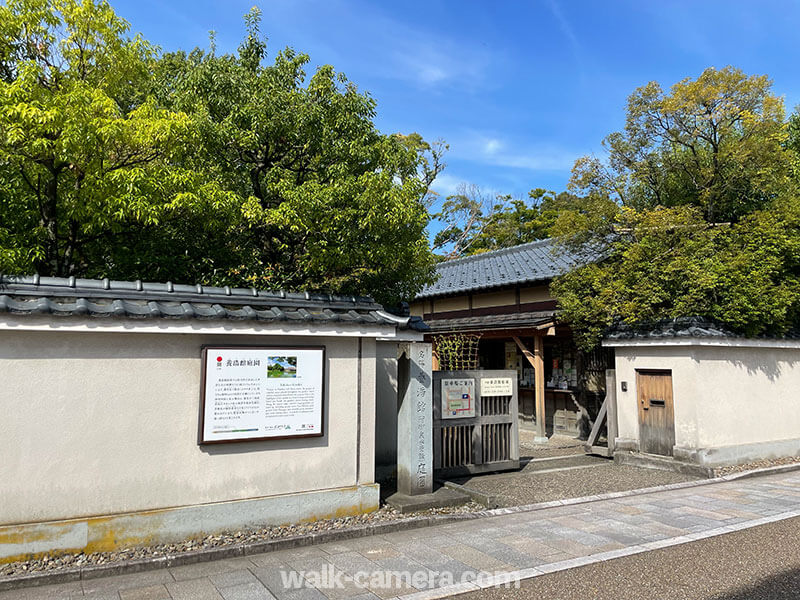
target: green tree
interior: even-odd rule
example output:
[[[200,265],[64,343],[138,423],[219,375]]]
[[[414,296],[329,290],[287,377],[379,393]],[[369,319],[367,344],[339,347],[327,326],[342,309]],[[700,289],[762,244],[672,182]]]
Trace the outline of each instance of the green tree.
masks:
[[[608,326],[620,321],[632,324],[689,316],[705,317],[748,335],[782,333],[795,326],[800,308],[800,263],[798,259],[800,227],[794,167],[798,158],[791,145],[781,99],[771,94],[767,77],[749,77],[734,68],[720,70],[708,69],[696,80],[682,80],[666,96],[654,82],[638,90],[629,99],[625,133],[612,134],[606,141],[609,157],[606,163],[588,157],[577,161],[570,188],[582,196],[573,207],[561,212],[552,230],[566,248],[583,251],[597,259],[557,279],[551,288],[584,347],[594,346]]]
[[[328,65],[309,77],[303,72],[309,57],[287,48],[265,67],[266,44],[259,30],[261,16],[255,10],[246,16],[247,34],[236,54],[217,55],[214,49],[160,55],[140,36],[129,36],[129,26],[102,0],[10,0],[0,7],[0,267],[4,272],[170,280],[370,294],[387,303],[410,297],[433,276],[433,260],[425,235],[430,184],[443,167],[444,144],[428,144],[418,135],[383,135],[374,125],[375,101]]]
[[[10,0],[0,8],[0,201],[0,268],[14,272],[36,271],[48,275],[99,275],[113,270],[113,265],[98,263],[96,258],[108,245],[121,243],[145,229],[188,217],[210,223],[227,210],[228,196],[195,171],[182,165],[182,149],[191,145],[190,118],[184,113],[164,110],[144,94],[154,59],[154,49],[139,37],[127,38],[128,24],[114,15],[108,3],[72,0]]]
[[[428,219],[426,200],[432,180],[444,166],[441,160],[444,146],[427,144],[419,135],[384,135],[374,126],[375,101],[330,66],[322,66],[308,79],[305,70],[309,58],[288,48],[278,53],[272,65],[262,66],[267,48],[259,32],[260,16],[256,9],[247,16],[248,33],[237,55],[217,55],[214,50],[166,55],[159,66],[157,92],[163,105],[192,114],[199,141],[193,161],[202,170],[214,173],[226,188],[239,198],[243,220],[231,234],[235,244],[243,249],[240,262],[221,277],[227,283],[273,287],[323,289],[353,293],[368,291],[387,302],[410,297],[433,277],[433,262],[424,234]]]
[[[687,78],[672,86],[668,95],[657,82],[651,82],[635,91],[628,99],[625,130],[610,134],[603,143],[609,157],[604,163],[593,157],[585,157],[577,161],[573,170],[572,188],[577,194],[599,193],[610,197],[624,205],[640,209],[689,205],[702,207],[707,221],[733,221],[750,212],[764,206],[791,186],[792,159],[784,150],[788,135],[782,99],[771,92],[771,81],[765,76],[748,76],[738,69],[729,67],[719,70],[709,67],[695,80]]]

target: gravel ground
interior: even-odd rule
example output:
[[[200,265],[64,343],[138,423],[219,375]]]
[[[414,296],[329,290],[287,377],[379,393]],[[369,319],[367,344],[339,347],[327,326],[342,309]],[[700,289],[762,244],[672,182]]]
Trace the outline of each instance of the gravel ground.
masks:
[[[210,536],[202,539],[188,540],[181,543],[141,547],[113,552],[84,554],[83,553],[44,557],[28,561],[0,564],[0,576],[18,575],[38,571],[46,571],[90,565],[97,565],[121,561],[176,554],[217,547],[256,542],[347,528],[362,525],[388,522],[422,516],[466,513],[485,510],[485,506],[473,502],[459,506],[433,509],[403,514],[391,507],[385,506],[372,513],[350,517],[339,518],[285,526],[274,526],[256,530],[246,530]]]
[[[547,457],[572,455],[584,453],[583,446],[584,442],[573,437],[555,434],[549,438],[547,444],[536,444],[533,442],[535,435],[535,431],[524,429],[519,429],[520,447],[520,456],[523,458],[543,458]]]
[[[605,459],[596,459],[602,464],[577,469],[544,473],[532,471],[478,476],[457,482],[466,487],[492,495],[500,506],[515,506],[562,499],[643,488],[666,484],[695,480],[696,477],[672,472],[615,464]]]
[[[550,600],[640,600],[644,599],[673,600],[796,600],[800,595],[800,553],[797,548],[800,537],[800,519],[795,518],[708,539],[568,570],[523,581],[520,589],[486,589],[479,592],[458,596],[459,600],[518,600],[532,598],[546,598]]]
[[[791,464],[800,463],[800,456],[795,456],[793,457],[787,457],[757,461],[729,467],[716,468],[714,471],[715,476],[719,476],[755,469]]]

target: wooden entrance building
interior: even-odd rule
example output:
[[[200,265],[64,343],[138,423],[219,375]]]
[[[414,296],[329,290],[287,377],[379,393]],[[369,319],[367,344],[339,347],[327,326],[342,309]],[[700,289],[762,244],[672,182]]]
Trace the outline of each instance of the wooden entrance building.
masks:
[[[485,369],[513,369],[517,371],[519,395],[520,426],[535,427],[538,441],[545,441],[550,434],[561,433],[585,437],[602,401],[605,383],[605,369],[611,365],[606,350],[586,354],[576,348],[571,330],[559,322],[556,302],[548,290],[552,279],[579,263],[577,257],[553,252],[553,243],[548,239],[522,245],[441,263],[437,268],[439,279],[419,294],[410,307],[412,315],[422,317],[431,329],[425,339],[434,343],[434,371],[438,368],[436,358],[436,341],[443,336],[467,333],[479,335],[478,366]]]

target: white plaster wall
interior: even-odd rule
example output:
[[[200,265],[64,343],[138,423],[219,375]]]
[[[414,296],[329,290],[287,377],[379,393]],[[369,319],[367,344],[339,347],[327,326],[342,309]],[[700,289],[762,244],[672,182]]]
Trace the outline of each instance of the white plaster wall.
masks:
[[[767,443],[800,438],[800,348],[784,348],[693,345],[689,346],[635,346],[615,348],[619,431],[619,438],[639,440],[636,380],[636,369],[672,369],[676,440],[676,446],[691,449],[705,449]],[[621,392],[621,381],[628,381],[628,392]]]
[[[357,432],[358,338],[337,337],[319,338],[252,336],[0,331],[0,414],[3,418],[0,439],[0,524],[12,524],[217,502],[356,485],[357,443],[360,434],[362,482],[370,481],[374,448],[374,366],[362,366],[361,431]],[[326,345],[325,437],[203,446],[197,446],[201,368],[200,352],[202,344]],[[366,340],[361,353],[370,361],[374,356],[374,341]]]
[[[376,442],[375,438],[376,408],[376,340],[372,338],[361,338],[361,363],[360,392],[360,406],[359,411],[361,418],[359,429],[360,449],[359,447],[358,462],[359,466],[358,479],[359,484],[371,483],[375,482],[375,450]]]
[[[638,395],[636,380],[636,371],[646,369],[672,370],[674,418],[676,446],[696,448],[698,441],[698,431],[696,415],[695,388],[697,381],[696,369],[697,365],[692,355],[692,349],[684,347],[629,347],[615,349],[617,390],[618,438],[639,441]],[[621,382],[627,382],[627,393],[621,390]]]
[[[697,347],[694,353],[699,363],[698,376],[702,377],[697,386],[700,393],[695,396],[699,432],[697,445],[702,448],[764,442],[800,438],[800,349]]]

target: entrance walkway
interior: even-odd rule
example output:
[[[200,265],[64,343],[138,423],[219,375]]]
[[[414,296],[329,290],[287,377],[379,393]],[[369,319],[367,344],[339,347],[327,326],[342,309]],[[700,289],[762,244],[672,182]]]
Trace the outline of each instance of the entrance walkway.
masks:
[[[173,569],[1,593],[0,599],[83,598],[123,600],[213,600],[361,598],[388,598],[413,594],[422,599],[492,585],[505,577],[524,578],[718,535],[800,515],[800,471],[621,498],[478,519],[426,528],[235,559],[178,567]],[[292,580],[320,586],[292,588]],[[506,573],[491,581],[488,575]]]

